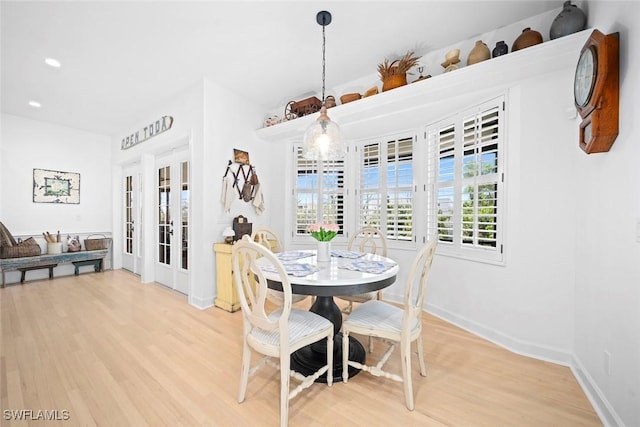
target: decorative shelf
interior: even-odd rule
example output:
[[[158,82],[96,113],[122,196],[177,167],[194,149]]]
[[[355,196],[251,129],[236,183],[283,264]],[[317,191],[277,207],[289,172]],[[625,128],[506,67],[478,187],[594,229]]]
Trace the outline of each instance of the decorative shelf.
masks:
[[[355,139],[382,132],[387,128],[396,130],[428,123],[430,115],[437,114],[437,119],[443,115],[443,105],[455,99],[463,99],[472,95],[477,96],[484,92],[512,86],[520,81],[560,70],[575,67],[580,51],[593,29],[587,29],[580,32],[546,42],[453,71],[434,76],[430,78],[329,109],[330,118],[339,124],[346,138]],[[317,119],[318,113],[317,113],[256,130],[256,135],[262,140],[274,142],[298,141],[312,121]],[[393,128],[389,128],[389,123],[393,123]]]

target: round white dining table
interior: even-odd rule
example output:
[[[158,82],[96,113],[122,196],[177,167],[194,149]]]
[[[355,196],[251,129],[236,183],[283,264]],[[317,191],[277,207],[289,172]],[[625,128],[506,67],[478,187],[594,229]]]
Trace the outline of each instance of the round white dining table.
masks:
[[[293,294],[311,295],[317,297],[309,310],[328,319],[333,323],[336,334],[334,338],[334,364],[333,375],[334,381],[342,380],[342,336],[340,332],[342,321],[342,313],[332,297],[336,296],[360,294],[379,290],[389,286],[395,282],[399,267],[392,259],[372,254],[364,254],[357,258],[347,258],[332,256],[330,262],[317,262],[315,250],[293,251],[278,254],[283,264],[295,263],[303,276],[288,275]],[[303,348],[293,354],[291,360],[291,368],[305,375],[311,374],[326,363],[326,342],[319,342]],[[366,356],[364,348],[359,341],[351,337],[349,341],[349,359],[364,364]],[[345,268],[354,262],[361,264],[369,264],[374,261],[391,267],[381,272],[368,272]],[[282,284],[278,274],[262,270],[267,279],[269,288],[282,291]],[[269,262],[263,258],[256,261],[259,267],[263,267]],[[348,372],[350,377],[360,372],[356,368],[350,367]],[[296,255],[296,259],[287,259],[288,254]],[[327,381],[324,376],[317,381]],[[309,269],[310,273],[306,275],[304,269]]]

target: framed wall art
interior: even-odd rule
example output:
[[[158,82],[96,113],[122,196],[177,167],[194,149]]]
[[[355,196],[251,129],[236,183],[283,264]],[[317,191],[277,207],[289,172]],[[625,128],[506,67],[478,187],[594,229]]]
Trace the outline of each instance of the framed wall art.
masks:
[[[235,163],[239,163],[245,165],[249,165],[250,163],[249,157],[249,153],[238,149],[234,149],[234,159]]]
[[[76,173],[38,169],[33,169],[33,203],[49,203],[80,204],[80,174]]]

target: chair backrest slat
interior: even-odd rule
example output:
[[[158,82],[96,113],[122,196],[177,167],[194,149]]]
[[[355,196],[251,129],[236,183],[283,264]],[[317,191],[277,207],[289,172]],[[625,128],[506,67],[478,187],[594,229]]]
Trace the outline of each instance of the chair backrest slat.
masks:
[[[274,253],[278,253],[283,251],[283,247],[281,242],[277,234],[272,230],[265,227],[261,227],[254,230],[251,235],[251,239],[256,242],[262,245]]]
[[[405,284],[405,292],[404,299],[405,309],[403,322],[412,322],[416,320],[421,321],[425,296],[429,273],[431,268],[438,240],[434,239],[420,249],[413,261]],[[411,329],[406,324],[403,330],[407,331]]]
[[[348,250],[359,250],[357,251],[380,255],[386,257],[387,255],[387,243],[385,235],[378,229],[372,226],[365,226],[356,232],[350,239],[347,246]]]
[[[291,285],[285,269],[276,256],[268,249],[262,245],[251,240],[247,235],[235,243],[232,252],[232,266],[234,274],[234,279],[244,317],[252,326],[267,330],[273,330],[286,326],[292,306],[292,298]],[[256,260],[263,257],[276,268],[283,291],[283,304],[278,308],[280,312],[279,316],[271,316],[266,306],[268,287],[268,283],[263,271],[257,266]]]

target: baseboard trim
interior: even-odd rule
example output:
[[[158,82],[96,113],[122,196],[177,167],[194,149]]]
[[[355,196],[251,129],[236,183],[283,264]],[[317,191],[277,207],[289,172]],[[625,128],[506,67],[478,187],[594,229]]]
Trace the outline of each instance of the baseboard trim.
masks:
[[[214,304],[214,298],[213,296],[205,298],[200,298],[190,295],[188,299],[189,304],[199,309],[204,310],[213,306]]]
[[[584,368],[582,362],[574,354],[570,367],[579,384],[594,408],[600,419],[605,427],[619,427],[624,426],[624,422],[620,418],[612,407],[588,372]]]
[[[517,339],[471,320],[458,315],[431,304],[426,304],[426,311],[431,314],[485,339],[514,353],[550,362],[564,366],[570,366],[572,359],[572,355],[564,350],[541,345]]]
[[[517,354],[569,367],[600,419],[605,427],[625,426],[624,424],[577,357],[572,353],[559,349],[520,340],[443,309],[428,303],[425,309],[428,313]]]

